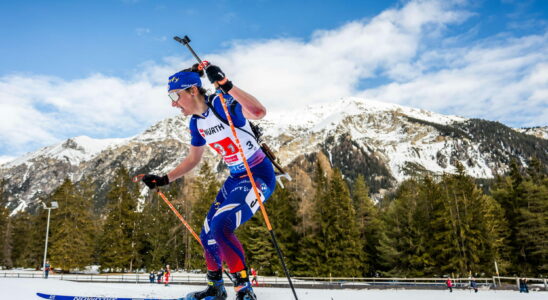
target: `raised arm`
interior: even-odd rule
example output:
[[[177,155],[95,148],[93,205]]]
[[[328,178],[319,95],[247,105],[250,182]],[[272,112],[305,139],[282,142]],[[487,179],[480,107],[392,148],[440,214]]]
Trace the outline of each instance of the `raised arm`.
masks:
[[[262,119],[266,114],[266,109],[255,97],[232,84],[232,82],[227,78],[223,72],[219,67],[214,65],[209,65],[206,70],[206,73],[210,82],[221,88],[224,92],[229,94],[237,100],[242,106],[244,117],[248,118],[246,119],[257,120]]]
[[[263,118],[266,114],[266,108],[252,95],[242,90],[236,86],[233,86],[229,93],[232,96],[242,105],[242,109],[244,117],[248,119],[255,120],[259,120]]]

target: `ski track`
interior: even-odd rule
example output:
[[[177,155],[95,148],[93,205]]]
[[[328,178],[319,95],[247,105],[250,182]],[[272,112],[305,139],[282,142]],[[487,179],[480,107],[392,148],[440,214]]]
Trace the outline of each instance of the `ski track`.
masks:
[[[203,289],[205,286],[175,285],[166,286],[159,284],[143,284],[93,283],[86,283],[66,281],[55,279],[0,278],[0,300],[31,300],[42,299],[36,296],[36,292],[62,295],[98,297],[128,297],[151,298],[176,298],[181,297],[192,291]],[[480,300],[548,299],[548,292],[532,292],[528,294],[521,294],[516,291],[485,291],[481,290],[476,294],[468,290],[455,290],[452,294],[445,290],[405,290],[401,289],[375,290],[347,290],[297,289],[297,294],[300,300],[337,300],[360,299],[405,300],[441,300],[445,299],[458,300]],[[259,300],[278,300],[283,299],[290,300],[294,299],[290,289],[274,288],[262,288],[258,287],[255,291]],[[231,287],[227,287],[228,299],[234,299],[234,293]]]

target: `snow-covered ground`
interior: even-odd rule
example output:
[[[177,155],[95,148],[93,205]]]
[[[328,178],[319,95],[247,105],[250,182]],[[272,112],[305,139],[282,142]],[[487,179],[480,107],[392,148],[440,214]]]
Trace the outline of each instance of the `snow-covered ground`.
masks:
[[[65,295],[118,297],[179,298],[192,291],[201,289],[205,286],[174,285],[166,286],[155,284],[129,284],[101,283],[86,283],[66,281],[57,279],[5,278],[0,278],[0,300],[32,300],[41,299],[36,296],[36,292]],[[297,293],[300,300],[344,300],[371,299],[394,300],[441,300],[445,299],[458,300],[473,300],[477,299],[486,300],[543,299],[548,299],[548,292],[532,292],[528,294],[521,294],[516,291],[481,291],[476,294],[467,290],[456,290],[451,294],[445,290],[333,290],[311,289],[297,289]],[[289,289],[273,288],[260,288],[254,288],[259,300],[293,300],[293,295]],[[233,289],[228,287],[229,299],[234,299]]]

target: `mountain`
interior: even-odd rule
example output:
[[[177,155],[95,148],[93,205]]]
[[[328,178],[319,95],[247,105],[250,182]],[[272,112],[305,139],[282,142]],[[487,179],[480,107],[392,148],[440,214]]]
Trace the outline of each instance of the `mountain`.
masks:
[[[303,111],[295,111],[280,113],[272,112],[260,124],[264,131],[264,139],[276,153],[282,164],[290,166],[291,170],[305,169],[304,165],[313,161],[320,155],[325,155],[331,166],[339,168],[347,180],[353,180],[359,173],[364,175],[373,193],[380,197],[407,177],[427,173],[434,175],[454,172],[458,162],[464,165],[468,174],[477,178],[492,178],[497,174],[505,173],[512,159],[525,166],[531,157],[535,157],[548,166],[548,142],[541,128],[515,130],[497,122],[438,114],[424,110],[356,98],[342,98],[332,103],[312,106]],[[0,177],[5,179],[9,208],[15,212],[36,204],[40,197],[53,191],[67,177],[76,182],[87,178],[97,186],[97,200],[99,204],[116,169],[123,166],[133,174],[152,172],[162,174],[174,168],[188,152],[189,138],[187,120],[180,115],[162,121],[136,136],[123,139],[94,139],[83,136],[69,139],[59,144],[43,148],[0,166]],[[206,151],[205,160],[222,172],[219,176],[220,180],[226,171],[218,156],[212,151]]]
[[[546,139],[548,139],[548,126],[540,127],[539,125],[538,127],[520,128],[516,129],[516,131],[527,134],[535,136],[539,138]]]

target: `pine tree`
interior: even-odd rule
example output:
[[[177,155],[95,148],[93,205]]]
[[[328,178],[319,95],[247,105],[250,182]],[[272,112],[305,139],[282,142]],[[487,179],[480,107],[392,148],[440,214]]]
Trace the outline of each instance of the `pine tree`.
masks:
[[[382,223],[379,217],[379,211],[372,200],[368,197],[369,189],[362,174],[357,176],[353,186],[352,193],[353,204],[356,212],[357,223],[360,234],[360,239],[363,243],[364,258],[362,262],[364,271],[363,276],[374,276],[376,271],[380,269],[378,248],[382,229]]]
[[[14,228],[13,219],[10,215],[7,207],[7,201],[4,200],[4,184],[3,179],[0,183],[0,239],[1,243],[0,254],[0,265],[8,268],[12,268],[13,266],[12,252],[13,248],[13,238]]]
[[[300,200],[296,195],[294,189],[290,187],[284,188],[277,187],[270,199],[266,203],[267,208],[272,226],[277,238],[278,244],[285,258],[286,264],[289,270],[295,269],[295,263],[300,252],[300,237],[298,232],[299,220],[298,212]],[[270,234],[266,234],[268,240],[270,244],[270,254],[277,263],[272,263],[274,273],[283,275],[283,269],[278,257],[274,246],[271,241]],[[267,227],[262,219],[260,223],[265,229]],[[258,211],[257,215],[261,214]]]
[[[36,215],[31,215],[26,212],[21,212],[17,214],[15,218],[14,241],[14,255],[16,258],[16,265],[33,268],[41,268],[43,264],[43,258],[45,243],[45,237],[47,218],[47,210],[43,209],[42,206],[38,206]],[[51,239],[51,230],[48,235]]]
[[[548,265],[547,258],[548,232],[547,217],[548,196],[547,190],[548,182],[546,178],[545,166],[533,158],[527,170],[527,175],[523,175],[516,162],[512,162],[509,175],[505,177],[499,177],[492,194],[501,207],[508,225],[509,230],[506,246],[510,263],[509,271],[523,275],[536,275],[545,273]]]
[[[64,270],[68,270],[77,268],[80,269],[90,265],[93,259],[95,227],[92,218],[92,199],[85,197],[90,195],[77,188],[68,178],[50,196],[50,202],[56,201],[60,207],[52,211],[50,231],[51,235],[48,253],[50,258],[51,264]]]
[[[422,276],[442,273],[440,268],[443,264],[437,263],[434,258],[439,251],[439,245],[437,244],[435,235],[437,231],[444,228],[437,228],[436,225],[440,218],[447,218],[444,208],[445,204],[443,200],[443,189],[432,177],[427,176],[421,179],[419,187],[420,199],[420,204],[418,207],[416,221],[421,224],[421,241],[424,252],[422,256],[422,268],[417,273]]]
[[[168,207],[164,204],[162,199],[156,195],[151,194],[148,200],[146,201],[142,212],[139,216],[140,222],[139,231],[137,235],[142,244],[141,251],[141,255],[143,258],[142,266],[149,270],[157,270],[162,268],[167,262],[170,250],[168,247],[168,241],[170,238],[169,229],[173,218],[175,217]]]
[[[386,275],[401,276],[424,276],[432,271],[433,263],[430,250],[431,246],[430,243],[431,236],[430,225],[432,216],[430,215],[428,205],[428,196],[423,194],[426,190],[425,186],[432,186],[431,182],[420,182],[416,179],[409,179],[401,184],[396,193],[395,198],[389,205],[384,216],[384,224],[386,228],[382,234],[380,239],[378,248],[383,266]]]
[[[359,239],[359,234],[355,211],[353,207],[348,188],[339,170],[336,168],[329,185],[329,191],[327,197],[322,199],[327,201],[319,204],[326,207],[321,219],[323,238],[327,247],[327,253],[328,260],[325,264],[324,275],[334,274],[332,276],[347,277],[355,277],[359,276],[363,273],[362,262],[364,256],[363,249],[363,242]]]
[[[438,250],[437,261],[442,266],[441,270],[447,272],[457,272],[461,274],[466,274],[471,271],[475,273],[491,269],[493,261],[501,256],[502,246],[502,232],[507,224],[500,222],[502,216],[500,208],[491,197],[485,196],[481,190],[476,186],[471,177],[465,175],[463,166],[459,164],[457,168],[457,174],[444,177],[441,184],[444,189],[444,200],[445,220],[437,219],[438,223],[443,223],[438,227],[435,237],[438,243],[437,250]],[[438,218],[443,211],[437,213]]]
[[[534,157],[529,161],[529,165],[527,169],[527,174],[530,180],[535,184],[542,184],[544,179],[547,177],[547,173],[546,166],[544,166],[538,158]]]
[[[102,228],[102,234],[99,242],[100,262],[102,268],[126,270],[133,271],[133,266],[136,262],[139,251],[136,237],[138,221],[137,202],[139,195],[138,185],[131,182],[129,175],[126,169],[120,167],[110,185],[110,189],[107,195],[107,215]]]
[[[320,202],[326,202],[322,199],[327,197],[327,186],[328,180],[324,170],[318,160],[315,168],[313,182],[315,186],[314,200],[312,208],[308,217],[311,220],[309,225],[302,224],[303,227],[300,245],[300,254],[295,261],[294,273],[298,276],[319,276],[322,272],[322,265],[325,261],[324,253],[326,252],[326,245],[320,237],[321,229],[321,224],[320,220],[323,210]]]
[[[305,275],[351,277],[360,276],[363,272],[362,264],[363,256],[363,244],[360,239],[355,210],[354,210],[348,189],[339,170],[335,170],[328,181],[318,163],[316,174],[316,181],[317,189],[314,206],[313,216],[315,227],[310,229],[304,238],[301,254],[297,262],[297,273]]]
[[[274,247],[270,239],[270,235],[267,228],[263,217],[260,211],[258,211],[253,218],[246,222],[238,232],[238,237],[244,247],[246,258],[246,263],[248,268],[252,267],[260,273],[264,275],[283,275],[278,271],[282,268],[277,268],[277,258]]]
[[[501,254],[505,255],[502,263],[498,262],[499,267],[501,274],[508,272],[516,273],[518,264],[516,252],[519,245],[516,242],[516,232],[515,228],[518,226],[517,211],[518,211],[514,186],[512,177],[508,176],[498,176],[494,186],[491,191],[492,196],[501,208],[503,221],[507,224],[508,230],[506,234],[506,238],[503,241],[504,250]]]
[[[13,241],[13,261],[15,266],[30,268],[35,268],[40,265],[40,253],[43,254],[44,240],[45,234],[42,229],[45,231],[45,221],[42,228],[36,221],[39,217],[30,215],[27,211],[22,211],[13,217],[14,228]],[[41,238],[36,234],[40,233]],[[38,237],[38,240],[33,239]]]
[[[548,270],[548,184],[538,185],[529,180],[524,180],[518,188],[520,197],[518,201],[520,203],[518,211],[518,226],[516,229],[516,238],[519,261],[523,267],[521,270],[527,274],[538,275],[545,274]]]

